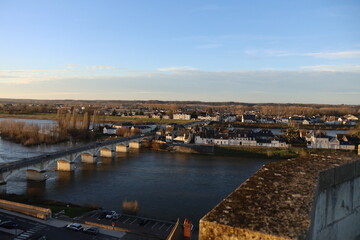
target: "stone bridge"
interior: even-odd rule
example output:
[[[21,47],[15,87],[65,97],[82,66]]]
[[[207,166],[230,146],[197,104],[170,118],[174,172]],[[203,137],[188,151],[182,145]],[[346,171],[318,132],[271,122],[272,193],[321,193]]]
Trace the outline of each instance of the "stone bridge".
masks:
[[[95,142],[80,146],[77,146],[66,150],[62,150],[57,152],[40,155],[35,157],[27,158],[3,164],[0,165],[0,184],[6,184],[6,182],[12,173],[24,169],[26,170],[26,175],[28,180],[43,181],[48,178],[46,171],[50,166],[56,162],[58,171],[73,171],[76,167],[75,162],[80,161],[84,163],[97,163],[97,157],[111,157],[115,156],[116,152],[127,152],[131,149],[137,149],[141,148],[141,143],[151,141],[154,137],[156,133],[149,133],[128,137],[118,138],[101,142]]]

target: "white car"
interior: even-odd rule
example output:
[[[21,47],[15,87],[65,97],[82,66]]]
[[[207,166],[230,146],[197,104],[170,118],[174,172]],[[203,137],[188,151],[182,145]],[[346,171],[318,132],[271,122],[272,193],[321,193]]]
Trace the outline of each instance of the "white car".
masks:
[[[83,229],[82,225],[77,223],[72,223],[70,224],[69,224],[65,227],[68,229],[76,231],[79,231]]]
[[[107,214],[105,218],[108,219],[118,219],[120,215],[115,212],[116,211],[112,211],[108,214]]]

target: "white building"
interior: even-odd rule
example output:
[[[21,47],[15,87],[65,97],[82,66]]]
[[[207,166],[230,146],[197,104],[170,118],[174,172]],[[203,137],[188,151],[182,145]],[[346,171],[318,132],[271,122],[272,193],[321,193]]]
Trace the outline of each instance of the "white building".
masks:
[[[222,118],[218,115],[214,116],[206,115],[208,116],[198,116],[198,120],[214,121],[220,121],[221,119]]]
[[[334,137],[335,138],[331,138],[327,136],[315,137],[317,136],[311,136],[310,141],[307,146],[308,148],[329,149],[340,149],[340,142]]]
[[[235,122],[237,120],[236,116],[231,115],[229,116],[224,116],[222,120],[225,122]]]
[[[186,114],[183,113],[179,114],[173,114],[173,119],[176,120],[191,120],[191,116],[190,114]]]
[[[110,134],[108,135],[116,134],[116,132],[117,128],[109,127],[104,127],[103,130],[103,134]]]
[[[291,145],[284,143],[286,142],[281,142],[277,140],[271,140],[271,142],[264,142],[258,143],[255,139],[251,138],[234,138],[226,139],[218,138],[220,139],[212,138],[203,138],[199,136],[195,136],[195,144],[213,144],[217,145],[242,146],[256,146],[271,147],[286,148],[290,146]]]

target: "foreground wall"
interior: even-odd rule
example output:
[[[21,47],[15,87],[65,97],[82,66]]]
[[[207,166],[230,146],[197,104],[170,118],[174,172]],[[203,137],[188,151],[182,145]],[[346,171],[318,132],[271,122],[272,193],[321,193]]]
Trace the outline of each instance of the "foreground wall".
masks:
[[[261,240],[272,240],[295,239],[299,240],[312,239],[320,240],[324,239],[329,240],[335,239],[344,240],[360,240],[360,158],[352,153],[328,152],[320,155],[314,154],[304,157],[272,162],[265,165],[230,194],[200,220],[199,240],[235,240],[246,239]]]
[[[199,229],[199,239],[202,240],[218,239],[225,240],[237,240],[242,239],[247,240],[245,239],[258,240],[291,240],[291,238],[284,237],[271,235],[264,233],[254,231],[247,229],[243,229],[239,228],[211,222],[200,220]]]
[[[347,239],[355,239],[360,238],[360,161],[354,162],[321,172],[318,181],[317,192],[314,204],[313,211],[311,230],[310,229],[309,239],[318,240]]]

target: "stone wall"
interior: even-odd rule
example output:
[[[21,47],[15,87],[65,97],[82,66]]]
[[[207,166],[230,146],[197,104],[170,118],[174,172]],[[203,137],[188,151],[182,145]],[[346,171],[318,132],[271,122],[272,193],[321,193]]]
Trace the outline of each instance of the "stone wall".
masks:
[[[318,181],[317,192],[314,203],[313,208],[311,228],[309,232],[309,239],[317,240],[348,239],[355,239],[360,237],[360,161],[354,162],[321,172]]]

